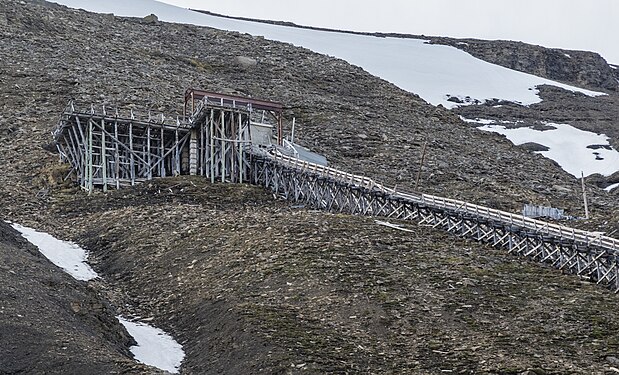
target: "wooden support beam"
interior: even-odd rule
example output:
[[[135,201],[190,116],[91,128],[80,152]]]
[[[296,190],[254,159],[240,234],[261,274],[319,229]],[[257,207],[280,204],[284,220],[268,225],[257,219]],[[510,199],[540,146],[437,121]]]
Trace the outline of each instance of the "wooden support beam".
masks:
[[[134,156],[135,154],[133,146],[133,125],[131,122],[129,125],[129,146],[130,168],[130,176],[129,176],[131,183],[132,186],[135,185],[135,163]]]
[[[163,126],[160,130],[160,154],[159,171],[159,175],[160,177],[164,177],[166,176],[165,167],[165,134]]]
[[[93,190],[93,122],[91,119],[88,123],[88,132],[87,130],[88,138],[88,155],[87,159],[88,161],[87,172],[88,176],[87,185],[87,190],[90,196]]]
[[[107,153],[106,144],[105,131],[101,131],[101,154],[100,158],[101,166],[102,181],[103,185],[103,191],[107,193],[107,168],[106,151]],[[105,125],[103,120],[101,120],[101,125],[102,129],[103,129]]]
[[[153,166],[152,163],[151,142],[151,126],[147,126],[147,134],[146,138],[147,146],[146,144],[147,162],[147,169],[146,171],[147,175],[147,179],[152,179],[152,170]]]
[[[191,135],[190,139],[189,154],[189,175],[197,175],[198,169],[198,133],[197,129],[192,129],[190,133]]]
[[[219,135],[220,139],[220,154],[221,152],[220,159],[221,159],[220,172],[221,182],[225,182],[226,172],[226,147],[225,140],[226,136],[225,127],[225,111],[220,111]]]
[[[120,189],[120,170],[121,172],[120,165],[120,150],[119,141],[116,141],[115,143],[114,141],[115,151],[115,174],[114,179],[115,185],[117,190]],[[118,134],[118,123],[116,120],[114,123],[114,136],[116,140],[118,140],[119,135]]]

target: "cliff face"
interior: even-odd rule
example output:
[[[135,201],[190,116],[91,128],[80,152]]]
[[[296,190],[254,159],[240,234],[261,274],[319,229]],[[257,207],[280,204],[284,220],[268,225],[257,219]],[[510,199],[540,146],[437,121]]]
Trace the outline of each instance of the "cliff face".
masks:
[[[463,50],[480,59],[509,68],[565,83],[594,90],[598,90],[615,92],[619,90],[619,84],[617,80],[617,72],[597,53],[582,51],[555,49],[513,41],[491,41],[472,39],[458,39],[438,37],[432,37],[430,43],[449,45]]]

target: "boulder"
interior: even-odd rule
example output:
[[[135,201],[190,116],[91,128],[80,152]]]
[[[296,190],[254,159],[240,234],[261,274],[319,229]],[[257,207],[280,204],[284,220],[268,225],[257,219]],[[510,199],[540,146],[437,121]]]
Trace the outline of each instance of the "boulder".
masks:
[[[159,20],[158,21],[158,17],[154,14],[150,14],[150,15],[144,17],[143,19],[143,23],[148,24],[157,24]]]
[[[252,68],[256,66],[258,61],[254,59],[249,57],[243,56],[237,56],[236,59],[236,63],[242,67],[246,69]]]

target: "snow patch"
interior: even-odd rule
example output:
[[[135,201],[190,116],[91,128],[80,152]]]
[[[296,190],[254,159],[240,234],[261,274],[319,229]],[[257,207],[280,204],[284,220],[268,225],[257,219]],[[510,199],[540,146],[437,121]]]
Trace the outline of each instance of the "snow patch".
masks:
[[[609,192],[614,189],[614,188],[619,187],[619,183],[615,183],[615,184],[610,185],[603,189],[606,191]]]
[[[565,53],[564,52],[564,56],[571,59],[571,56],[569,54]]]
[[[171,373],[178,373],[181,364],[184,357],[184,352],[181,345],[175,341],[172,337],[161,330],[144,323],[130,321],[118,315],[118,320],[126,328],[130,335],[134,338],[138,345],[130,347],[130,351],[134,354],[136,360],[142,363],[153,366]]]
[[[609,138],[605,135],[584,131],[565,124],[545,123],[555,128],[548,130],[537,130],[526,127],[510,129],[500,125],[485,125],[478,128],[481,130],[495,132],[504,135],[516,145],[532,142],[547,146],[549,151],[540,151],[539,153],[555,161],[567,172],[578,178],[581,176],[581,171],[587,176],[597,173],[606,176],[610,175],[619,170],[619,153],[609,145]],[[596,145],[595,148],[587,147]]]
[[[465,121],[463,122],[472,123],[482,124],[484,125],[495,124],[496,122],[495,120],[485,119],[476,118],[474,119],[469,119],[462,116],[459,116],[461,120]]]
[[[134,355],[136,360],[172,373],[177,373],[184,356],[183,348],[173,338],[161,330],[143,323],[129,321],[118,315],[119,322],[124,325],[131,336],[133,336],[138,345],[129,348]],[[12,227],[21,233],[23,237],[34,245],[38,247],[39,251],[54,264],[62,269],[76,279],[86,281],[99,277],[95,271],[86,263],[88,252],[73,242],[59,240],[47,233],[42,232],[11,222]]]
[[[93,12],[112,13],[120,16],[143,17],[153,13],[162,21],[191,24],[244,33],[301,46],[320,53],[343,59],[410,92],[415,93],[431,104],[452,108],[462,104],[446,100],[451,98],[469,98],[467,104],[482,103],[487,100],[498,99],[528,105],[541,102],[537,88],[541,85],[551,85],[592,96],[607,95],[603,93],[582,89],[506,68],[480,60],[463,51],[450,46],[428,44],[423,40],[372,36],[304,29],[217,17],[150,0],[108,0],[104,2],[84,0],[55,0],[55,2],[75,8],[82,8]]]
[[[73,277],[78,280],[86,281],[94,279],[98,277],[97,273],[86,263],[88,253],[75,243],[59,240],[47,233],[37,231],[31,228],[14,223],[11,223],[12,227],[21,233],[23,237],[33,244],[38,247],[39,251],[54,264],[62,269]]]
[[[486,125],[497,124],[514,124],[523,123],[523,121],[522,120],[512,121],[499,120],[483,119],[479,118],[471,119],[466,118],[460,115],[460,119],[465,122],[470,123],[474,123]]]

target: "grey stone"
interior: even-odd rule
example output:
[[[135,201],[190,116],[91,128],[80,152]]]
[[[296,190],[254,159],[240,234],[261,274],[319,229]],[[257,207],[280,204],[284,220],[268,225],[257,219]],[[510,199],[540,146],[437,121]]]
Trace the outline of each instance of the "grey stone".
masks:
[[[521,145],[519,146],[527,150],[537,152],[544,151],[548,151],[549,147],[533,142],[528,142]]]
[[[607,355],[606,360],[609,364],[615,365],[619,365],[619,359],[617,357],[613,356],[608,356]]]
[[[158,21],[158,17],[154,14],[149,14],[151,15],[146,16],[143,18],[143,22],[147,24],[157,24],[159,20]]]
[[[236,59],[236,63],[242,67],[246,69],[255,67],[257,64],[257,60],[254,59],[249,57],[243,56],[237,56]]]
[[[463,50],[480,59],[512,69],[578,86],[583,86],[596,90],[602,90],[619,91],[618,72],[609,65],[599,54],[592,52],[555,49],[512,41],[491,41],[472,39],[457,39],[441,37],[431,38],[431,43],[449,45]]]

